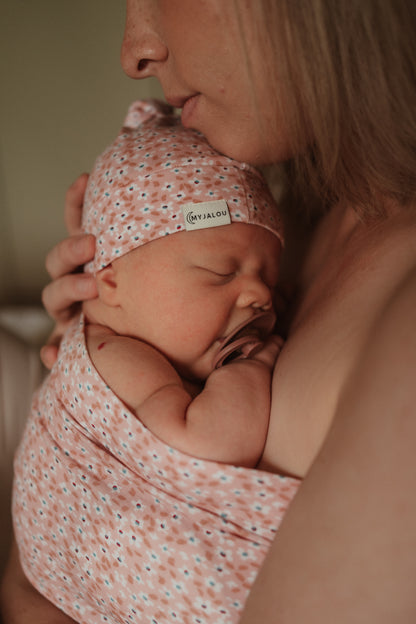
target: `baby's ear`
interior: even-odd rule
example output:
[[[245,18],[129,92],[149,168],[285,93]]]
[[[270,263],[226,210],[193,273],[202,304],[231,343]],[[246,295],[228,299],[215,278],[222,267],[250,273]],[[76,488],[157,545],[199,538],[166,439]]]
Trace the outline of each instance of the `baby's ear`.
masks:
[[[108,306],[114,307],[118,305],[118,291],[116,274],[112,264],[110,264],[96,274],[96,280],[99,299]]]

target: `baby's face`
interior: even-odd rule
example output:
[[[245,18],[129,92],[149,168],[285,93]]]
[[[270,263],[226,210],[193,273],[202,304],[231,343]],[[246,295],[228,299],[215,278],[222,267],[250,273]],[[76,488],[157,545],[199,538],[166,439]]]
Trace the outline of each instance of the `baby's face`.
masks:
[[[147,244],[127,254],[113,263],[118,275],[120,310],[125,334],[139,338],[154,346],[172,362],[183,377],[190,379],[205,379],[213,370],[218,353],[227,337],[239,326],[264,310],[272,310],[273,296],[277,281],[281,245],[277,237],[263,227],[239,223],[229,225],[170,235]]]

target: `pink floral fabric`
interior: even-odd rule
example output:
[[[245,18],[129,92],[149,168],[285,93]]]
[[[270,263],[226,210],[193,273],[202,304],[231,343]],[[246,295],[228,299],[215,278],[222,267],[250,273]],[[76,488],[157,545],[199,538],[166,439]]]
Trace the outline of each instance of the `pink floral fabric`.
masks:
[[[95,260],[87,265],[86,271],[96,272],[108,265],[114,259],[141,245],[163,236],[185,230],[185,221],[180,208],[185,204],[222,200],[226,201],[232,222],[241,222],[259,225],[270,230],[282,240],[282,224],[276,204],[261,174],[248,164],[238,162],[216,152],[199,132],[183,128],[178,117],[174,116],[167,105],[150,101],[137,101],[131,105],[123,128],[115,140],[97,160],[90,177],[86,193],[83,215],[83,230],[96,235],[97,247]]]
[[[131,624],[230,624],[237,623],[246,597],[282,519],[299,486],[298,480],[269,473],[196,459],[171,448],[154,436],[111,391],[98,374],[88,356],[82,317],[75,321],[64,339],[56,365],[35,397],[30,417],[16,457],[13,511],[16,537],[25,574],[38,590],[78,622],[92,624],[105,622]]]

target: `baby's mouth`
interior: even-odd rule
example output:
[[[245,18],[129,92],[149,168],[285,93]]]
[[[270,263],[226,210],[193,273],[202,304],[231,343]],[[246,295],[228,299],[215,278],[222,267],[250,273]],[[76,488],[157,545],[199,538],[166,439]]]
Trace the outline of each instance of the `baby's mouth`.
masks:
[[[265,340],[272,333],[276,320],[274,312],[261,312],[240,324],[221,342],[219,350],[215,356],[213,368],[216,369],[221,367],[232,361],[246,359],[252,356],[263,348]]]

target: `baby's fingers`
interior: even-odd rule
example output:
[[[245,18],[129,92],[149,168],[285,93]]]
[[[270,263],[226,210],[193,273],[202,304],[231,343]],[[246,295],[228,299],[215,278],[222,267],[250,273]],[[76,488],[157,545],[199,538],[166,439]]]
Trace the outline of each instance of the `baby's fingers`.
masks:
[[[269,337],[261,350],[257,352],[253,359],[254,359],[263,363],[267,366],[271,368],[274,366],[283,346],[284,342],[281,336],[273,335]]]

